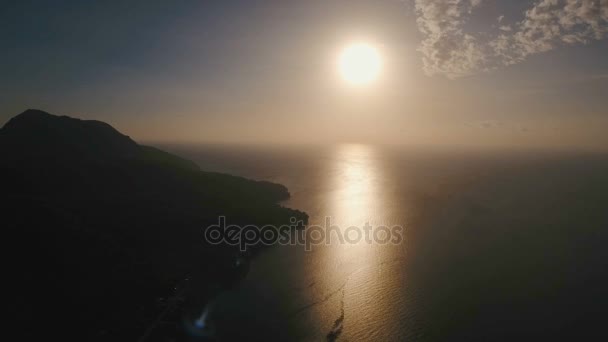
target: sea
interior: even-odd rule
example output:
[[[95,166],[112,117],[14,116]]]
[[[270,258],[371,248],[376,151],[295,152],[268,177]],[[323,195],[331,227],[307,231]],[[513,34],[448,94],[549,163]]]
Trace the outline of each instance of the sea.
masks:
[[[594,152],[495,148],[477,149],[450,147],[408,147],[343,144],[326,146],[183,144],[155,144],[160,148],[195,161],[202,169],[284,184],[292,196],[280,204],[309,213],[309,226],[327,227],[328,219],[335,233],[350,234],[350,239],[316,239],[314,244],[279,244],[266,249],[252,261],[247,276],[239,285],[220,294],[207,309],[216,340],[349,341],[434,341],[573,340],[605,338],[608,297],[608,155]],[[401,228],[402,238],[386,239],[394,227]],[[369,226],[373,239],[357,238]]]

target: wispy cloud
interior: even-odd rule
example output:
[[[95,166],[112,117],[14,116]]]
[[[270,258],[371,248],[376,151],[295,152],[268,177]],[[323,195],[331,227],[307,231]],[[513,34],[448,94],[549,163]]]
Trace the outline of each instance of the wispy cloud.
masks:
[[[418,28],[425,37],[418,48],[422,54],[424,70],[429,75],[441,74],[451,78],[456,78],[490,70],[522,62],[532,55],[550,51],[562,45],[584,44],[608,37],[608,0],[540,0],[532,4],[530,8],[523,13],[523,19],[510,25],[502,24],[493,36],[487,32],[483,35],[466,32],[464,26],[476,8],[483,4],[482,0],[415,0],[415,7]],[[503,24],[504,16],[499,16],[496,21]]]

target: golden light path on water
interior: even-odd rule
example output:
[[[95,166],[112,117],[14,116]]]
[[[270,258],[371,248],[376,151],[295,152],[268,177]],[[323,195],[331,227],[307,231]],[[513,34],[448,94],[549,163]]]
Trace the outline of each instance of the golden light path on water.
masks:
[[[408,213],[408,201],[398,187],[407,183],[403,170],[387,166],[385,156],[372,146],[348,144],[296,156],[290,153],[282,154],[276,158],[268,154],[262,154],[255,158],[256,169],[243,169],[242,175],[286,184],[293,196],[284,205],[306,211],[310,216],[307,233],[315,226],[325,226],[327,218],[331,220],[328,239],[306,251],[303,245],[274,246],[255,258],[248,276],[239,287],[222,295],[215,310],[224,312],[226,321],[258,334],[269,334],[274,338],[287,337],[291,340],[315,341],[326,340],[392,340],[410,337],[412,333],[408,321],[413,312],[408,301],[409,296],[405,274],[406,240],[395,244],[374,241],[374,232],[381,226],[405,225],[405,219]],[[348,233],[351,240],[339,241],[336,230],[344,237]],[[364,229],[367,222],[372,227],[368,234]]]
[[[405,256],[403,243],[395,245],[381,241],[386,239],[386,229],[382,230],[381,226],[390,228],[403,222],[393,222],[390,213],[391,204],[390,191],[384,187],[386,181],[382,161],[374,148],[366,145],[349,145],[335,147],[327,189],[331,189],[329,196],[328,207],[324,212],[331,217],[332,226],[329,230],[330,244],[324,251],[317,251],[326,254],[322,259],[326,262],[317,272],[323,276],[323,288],[338,290],[330,301],[334,303],[314,308],[324,324],[333,323],[325,329],[328,333],[328,339],[336,337],[347,340],[354,340],[395,337],[396,329],[404,328],[400,316],[406,308],[402,273],[402,267]],[[332,229],[340,229],[344,242],[338,240],[337,234],[333,234]]]

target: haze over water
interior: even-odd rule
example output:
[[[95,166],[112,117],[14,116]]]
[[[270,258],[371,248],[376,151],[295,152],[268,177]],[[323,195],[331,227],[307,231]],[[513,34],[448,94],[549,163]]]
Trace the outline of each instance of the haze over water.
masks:
[[[334,238],[330,244],[315,245],[309,253],[301,246],[278,246],[269,249],[256,258],[246,279],[237,289],[221,294],[215,309],[221,335],[227,337],[250,336],[302,340],[429,340],[451,338],[494,340],[528,337],[558,337],[563,329],[580,327],[580,334],[594,336],[604,303],[600,299],[608,282],[604,273],[606,232],[601,230],[608,222],[605,206],[608,199],[608,157],[590,154],[523,152],[474,152],[386,148],[364,145],[339,145],[321,148],[278,148],[181,145],[162,147],[195,160],[204,169],[224,172],[281,183],[288,187],[292,196],[284,205],[306,211],[310,216],[310,225],[323,225],[327,216],[340,230],[369,223],[372,227],[400,225],[406,228],[406,239],[398,244],[341,244]]]
[[[2,1],[0,12],[0,174],[4,179],[3,231],[18,257],[11,261],[9,310],[21,325],[8,324],[25,340],[53,336],[78,340],[190,340],[193,334],[225,341],[415,340],[432,341],[608,340],[604,319],[608,300],[608,29],[608,0],[311,0],[149,1]],[[301,245],[259,249],[261,243],[240,254],[233,245],[211,246],[204,236],[228,212],[228,224],[288,223],[290,218],[309,219],[307,232],[328,222],[345,236],[349,227],[404,227],[406,235],[397,243],[339,242],[337,237],[308,251]],[[39,308],[53,308],[53,316],[39,319]],[[286,188],[250,179],[282,183]],[[138,143],[148,141],[163,151]]]

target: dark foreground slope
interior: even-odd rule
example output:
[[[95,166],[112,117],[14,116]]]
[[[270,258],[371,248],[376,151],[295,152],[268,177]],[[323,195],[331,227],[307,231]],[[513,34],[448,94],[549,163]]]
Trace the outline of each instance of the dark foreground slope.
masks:
[[[292,216],[306,221],[306,214],[276,204],[290,195],[284,186],[221,174],[200,171],[194,163],[151,147],[141,146],[104,123],[56,116],[38,110],[29,110],[10,120],[0,131],[0,174],[2,181],[2,224],[8,259],[4,278],[10,286],[8,311],[16,320],[14,327],[24,338],[55,337],[70,340],[135,340],[142,335],[154,320],[170,306],[198,308],[219,290],[234,283],[242,271],[234,266],[239,253],[234,247],[205,245],[202,232],[222,215],[234,224],[287,224]],[[196,289],[184,290],[186,279],[196,279]]]

